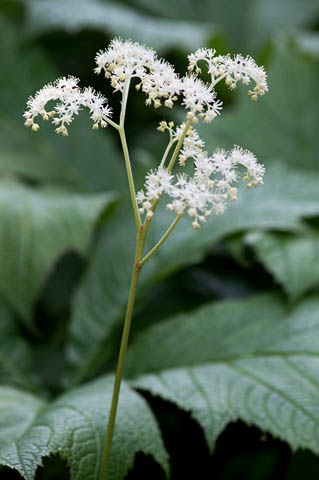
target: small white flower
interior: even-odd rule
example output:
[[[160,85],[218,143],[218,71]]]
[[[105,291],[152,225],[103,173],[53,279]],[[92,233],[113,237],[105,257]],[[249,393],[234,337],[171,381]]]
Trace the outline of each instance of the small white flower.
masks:
[[[70,124],[83,106],[89,108],[90,116],[94,123],[93,127],[98,129],[98,126],[105,127],[107,126],[106,118],[111,116],[111,110],[107,103],[107,99],[99,93],[97,93],[90,87],[82,89],[78,88],[79,79],[71,76],[57,79],[55,83],[46,85],[36,93],[34,97],[30,97],[27,103],[27,110],[23,115],[26,120],[25,125],[32,128],[36,132],[40,126],[33,120],[40,114],[45,121],[52,117],[53,124],[57,127],[56,132],[66,136],[69,134],[66,126]],[[51,101],[59,101],[50,112],[46,111],[46,104]]]
[[[147,173],[144,191],[137,193],[137,201],[140,206],[140,213],[149,215],[152,210],[154,203],[163,193],[167,194],[170,198],[167,208],[179,215],[186,211],[191,218],[193,228],[198,229],[201,223],[205,222],[207,217],[214,211],[216,215],[222,214],[227,206],[227,200],[235,201],[237,197],[237,188],[232,185],[238,181],[237,166],[242,164],[246,169],[246,173],[243,178],[248,187],[256,186],[261,183],[264,172],[264,166],[259,164],[252,153],[236,146],[230,152],[218,149],[211,156],[202,149],[194,150],[192,157],[194,162],[194,173],[191,177],[185,173],[179,173],[173,176],[166,168],[162,167]],[[192,135],[199,141],[199,137],[193,131]]]
[[[147,96],[146,105],[152,105],[157,108],[163,104],[171,109],[177,99],[181,89],[181,81],[175,72],[173,66],[161,59],[158,59],[156,52],[152,49],[131,41],[124,41],[118,38],[112,40],[107,50],[98,52],[95,58],[97,66],[94,71],[99,74],[104,71],[106,78],[110,78],[112,87],[116,90],[123,91],[125,81],[130,78],[138,78],[141,82],[135,86],[137,90],[142,90]]]
[[[205,122],[209,123],[219,114],[222,107],[222,102],[216,99],[216,93],[211,85],[206,85],[199,79],[193,75],[186,75],[182,80],[182,87],[183,99],[182,104],[196,116],[199,115]]]
[[[252,79],[256,84],[253,90],[249,90],[248,93],[254,101],[260,96],[264,95],[268,90],[266,73],[263,67],[258,66],[254,60],[250,56],[244,57],[239,54],[233,56],[229,55],[221,56],[215,56],[215,50],[209,49],[199,49],[188,56],[189,64],[189,71],[194,71],[197,75],[201,73],[201,68],[197,65],[201,61],[205,62],[209,73],[211,77],[211,81],[213,86],[220,80],[224,78],[227,86],[232,89],[236,88],[238,82],[240,81],[245,85],[249,84]]]

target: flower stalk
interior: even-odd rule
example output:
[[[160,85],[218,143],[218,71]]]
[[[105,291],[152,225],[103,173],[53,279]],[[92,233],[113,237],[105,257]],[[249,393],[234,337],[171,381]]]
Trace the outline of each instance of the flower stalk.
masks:
[[[241,178],[240,168],[246,169],[243,179],[249,189],[263,183],[264,168],[252,153],[236,145],[230,152],[219,148],[210,155],[205,149],[205,143],[193,126],[200,120],[210,124],[220,113],[222,106],[214,87],[223,80],[230,89],[235,89],[239,81],[246,85],[253,81],[255,85],[247,93],[255,102],[268,91],[265,69],[257,65],[252,58],[239,55],[216,55],[215,50],[202,48],[188,56],[188,73],[182,78],[176,73],[173,66],[158,57],[155,51],[137,43],[114,38],[106,50],[97,52],[95,73],[99,74],[103,72],[114,90],[122,94],[119,124],[111,120],[112,112],[105,97],[90,87],[79,88],[79,79],[71,76],[58,79],[53,83],[45,86],[28,100],[24,117],[26,126],[36,132],[41,128],[35,121],[39,115],[44,120],[51,120],[58,134],[68,137],[68,127],[84,107],[88,109],[94,130],[111,126],[118,132],[121,142],[128,181],[129,190],[136,226],[136,248],[129,293],[108,421],[100,466],[99,480],[107,480],[109,460],[127,349],[139,276],[144,265],[159,249],[174,230],[185,213],[190,217],[192,226],[196,231],[212,213],[219,215],[225,211],[229,199],[235,202],[238,189],[234,186]],[[169,141],[161,160],[156,168],[147,173],[143,189],[136,193],[124,126],[130,85],[133,78],[139,81],[135,88],[146,94],[146,106],[173,108],[178,98],[187,112],[185,122],[175,127],[174,122],[161,121],[158,130],[169,132]],[[166,206],[168,210],[175,212],[175,218],[157,243],[144,255],[146,238],[158,205],[164,194],[169,201]],[[207,85],[199,76],[201,72],[199,62],[205,63],[211,81]],[[193,162],[192,175],[182,170],[189,161]],[[46,105],[50,102],[56,102],[52,111],[46,111]]]

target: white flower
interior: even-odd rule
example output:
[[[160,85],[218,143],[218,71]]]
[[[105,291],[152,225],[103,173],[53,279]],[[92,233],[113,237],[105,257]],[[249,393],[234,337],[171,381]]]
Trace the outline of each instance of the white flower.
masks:
[[[191,177],[185,173],[180,173],[173,175],[165,168],[161,167],[148,173],[146,177],[145,188],[137,194],[137,201],[140,206],[140,214],[153,215],[152,209],[155,201],[164,193],[171,198],[166,207],[180,216],[186,211],[191,218],[193,228],[198,229],[200,226],[213,211],[218,215],[225,211],[228,199],[235,201],[237,197],[237,188],[232,185],[238,181],[237,165],[243,165],[246,169],[246,173],[243,178],[248,187],[256,186],[262,182],[264,171],[263,165],[259,164],[252,153],[236,146],[229,152],[219,149],[209,156],[208,152],[201,149],[194,150],[192,157],[194,162],[194,173]]]
[[[24,114],[25,121],[25,125],[32,128],[36,132],[40,126],[33,120],[40,114],[45,121],[52,117],[53,124],[57,127],[56,132],[66,136],[69,134],[66,126],[70,124],[83,106],[89,108],[90,116],[94,123],[92,128],[98,128],[99,125],[103,127],[107,126],[106,118],[111,116],[111,109],[107,105],[107,99],[99,93],[97,93],[90,87],[82,89],[78,88],[79,79],[71,76],[57,79],[54,84],[48,84],[36,93],[34,97],[30,97],[27,103],[27,110]],[[46,111],[46,104],[51,101],[59,101],[50,112]]]
[[[201,70],[197,62],[203,61],[207,64],[208,72],[211,77],[211,81],[213,86],[220,80],[225,78],[226,84],[232,89],[234,89],[239,81],[246,85],[252,80],[255,81],[256,85],[253,90],[249,90],[248,94],[250,95],[253,100],[257,100],[259,96],[264,95],[268,90],[266,73],[263,67],[259,67],[250,56],[244,57],[239,54],[232,56],[228,55],[222,56],[215,56],[215,50],[209,49],[198,49],[196,52],[188,56],[189,64],[189,71],[195,71],[197,75],[201,73]]]
[[[216,99],[216,93],[211,85],[206,85],[199,79],[193,75],[186,75],[182,80],[182,87],[183,99],[182,104],[196,116],[199,115],[207,123],[211,122],[220,112],[222,106],[222,102]]]
[[[98,74],[103,70],[105,74],[106,78],[110,78],[112,87],[116,90],[123,91],[125,81],[130,78],[136,78],[140,79],[140,83],[135,86],[137,90],[142,90],[147,96],[146,104],[149,105],[153,104],[157,109],[163,102],[165,106],[171,108],[178,97],[181,87],[181,82],[174,69],[170,64],[161,59],[158,59],[155,51],[136,42],[113,39],[107,50],[98,52],[95,58],[97,66],[94,71]]]

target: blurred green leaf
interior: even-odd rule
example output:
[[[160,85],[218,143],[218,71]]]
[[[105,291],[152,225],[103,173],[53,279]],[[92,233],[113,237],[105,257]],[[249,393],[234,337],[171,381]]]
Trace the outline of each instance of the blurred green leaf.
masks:
[[[127,373],[129,377],[145,374],[132,382],[135,387],[147,390],[175,403],[180,407],[189,411],[204,429],[209,446],[212,448],[217,437],[228,423],[240,419],[257,426],[288,442],[294,450],[299,447],[311,449],[315,453],[319,453],[319,429],[318,416],[319,394],[318,369],[319,365],[318,322],[319,297],[312,296],[302,301],[292,312],[288,312],[285,304],[278,295],[265,294],[243,300],[220,302],[204,306],[195,313],[180,315],[158,325],[150,327],[136,339],[129,352],[127,360]]]
[[[97,479],[101,454],[113,385],[113,377],[98,380],[68,393],[49,404],[45,405],[37,398],[9,388],[0,387],[0,463],[19,471],[23,478],[27,480],[34,479],[37,467],[41,465],[43,457],[58,453],[67,460],[72,472],[72,476],[80,480]],[[108,476],[109,480],[122,480],[133,465],[135,453],[141,451],[152,456],[167,472],[168,468],[167,457],[156,422],[151,411],[142,397],[133,391],[124,383],[121,389],[119,408],[109,464]]]
[[[109,128],[107,132],[97,132],[91,130],[91,123],[84,113],[77,118],[70,128],[70,137],[63,138],[55,133],[53,125],[42,122],[40,131],[36,134],[28,129],[23,124],[24,120],[22,116],[28,97],[48,83],[54,81],[58,75],[41,49],[37,46],[25,45],[26,39],[21,32],[0,18],[0,55],[2,59],[2,68],[0,76],[0,101],[2,108],[0,114],[0,175],[17,175],[25,177],[32,181],[39,181],[47,183],[61,183],[78,190],[109,190],[120,189],[126,184],[124,168],[114,143],[113,132]]]
[[[296,235],[267,232],[256,232],[247,235],[245,241],[254,248],[260,261],[264,263],[266,267],[274,276],[287,292],[292,299],[299,297],[310,289],[319,287],[319,236],[318,232],[310,231],[303,234]]]
[[[238,104],[226,111],[210,125],[200,125],[199,129],[205,140],[209,151],[217,147],[231,148],[234,144],[238,144],[250,150],[256,154],[261,162],[274,158],[300,167],[316,169],[317,165],[316,153],[319,146],[316,128],[317,124],[317,108],[314,97],[317,86],[317,65],[314,59],[304,57],[285,41],[278,41],[274,46],[274,51],[270,65],[267,69],[269,85],[269,92],[256,104],[248,99],[246,92],[243,88],[238,93]]]
[[[120,36],[144,43],[158,49],[165,49],[174,47],[189,48],[193,49],[202,46],[215,32],[213,25],[208,23],[206,25],[194,23],[191,19],[187,21],[159,19],[146,15],[119,2],[113,2],[97,0],[27,0],[29,32],[35,34],[54,29],[64,28],[72,32],[85,28],[94,28],[111,35]]]
[[[19,331],[18,326],[13,314],[9,309],[1,297],[0,298],[0,337],[1,341],[0,348],[0,384],[17,384],[27,389],[32,389],[33,387],[30,381],[33,381],[33,367],[31,359],[31,349],[27,341],[23,339]]]
[[[232,41],[233,49],[237,52],[253,52],[268,38],[275,33],[289,30],[293,28],[302,27],[313,24],[318,18],[317,2],[313,0],[238,0],[234,1],[230,0],[201,0],[200,6],[191,0],[176,0],[172,2],[168,0],[163,0],[159,2],[151,2],[147,0],[128,0],[129,4],[142,7],[144,11],[157,15],[161,18],[166,18],[188,20],[194,20],[204,25],[209,22],[224,30]]]
[[[3,181],[0,185],[0,249],[3,256],[0,274],[0,289],[7,301],[30,327],[32,323],[32,311],[34,302],[56,258],[69,250],[73,250],[82,255],[87,255],[93,227],[102,211],[115,199],[113,194],[75,194],[57,190],[50,190],[32,189],[17,183]]]

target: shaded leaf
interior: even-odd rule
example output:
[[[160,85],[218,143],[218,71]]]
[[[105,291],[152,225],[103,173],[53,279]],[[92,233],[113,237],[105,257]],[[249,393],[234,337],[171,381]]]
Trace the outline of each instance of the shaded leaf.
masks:
[[[195,23],[190,20],[186,21],[159,19],[140,13],[126,5],[112,2],[97,0],[28,0],[28,22],[31,33],[40,33],[51,29],[64,28],[73,32],[81,29],[90,27],[112,35],[120,36],[144,43],[158,49],[163,49],[171,47],[194,48],[202,46],[215,31],[212,25],[208,23],[204,25]]]
[[[30,379],[31,377],[33,381],[33,374],[30,345],[24,340],[19,331],[18,326],[13,314],[6,305],[2,298],[0,297],[0,376],[0,380],[1,384],[9,384],[13,383],[22,386],[27,389],[33,389]]]
[[[81,480],[96,480],[98,476],[102,446],[104,438],[113,385],[113,377],[95,381],[76,390],[67,393],[51,403],[45,405],[38,399],[9,388],[0,387],[0,409],[5,415],[0,415],[0,463],[19,471],[25,480],[34,479],[36,469],[42,462],[43,457],[56,453],[67,460],[72,472],[72,477]],[[155,419],[143,398],[132,390],[124,383],[121,390],[119,409],[112,447],[108,475],[111,480],[122,480],[133,465],[135,454],[139,451],[152,455],[167,473],[167,457]],[[10,408],[11,415],[7,416]]]
[[[250,53],[258,47],[271,35],[278,32],[311,25],[318,14],[316,0],[306,0],[302,2],[298,0],[256,0],[252,2],[248,0],[227,1],[219,0],[201,0],[200,8],[191,0],[176,0],[172,2],[166,0],[159,2],[150,2],[146,0],[130,0],[130,4],[136,5],[153,14],[157,14],[161,18],[192,20],[205,24],[210,21],[219,28],[224,30],[231,39],[233,47],[236,52],[243,51]]]
[[[175,403],[180,407],[190,411],[204,429],[208,443],[212,447],[218,435],[229,422],[241,419],[288,442],[293,448],[304,447],[319,453],[319,385],[318,372],[319,364],[318,321],[319,298],[312,296],[303,301],[290,313],[279,295],[265,294],[238,301],[226,301],[207,305],[195,312],[179,316],[158,325],[152,326],[139,337],[130,349],[127,361],[127,375],[131,377],[143,373],[138,379],[131,382],[134,386],[151,392]]]
[[[140,295],[157,279],[171,273],[184,266],[199,262],[210,250],[216,242],[233,233],[256,228],[264,229],[297,230],[301,228],[300,221],[302,216],[315,214],[318,210],[317,193],[317,182],[311,173],[289,169],[285,165],[275,164],[268,168],[264,185],[253,191],[241,190],[239,194],[239,200],[220,216],[211,217],[199,232],[192,229],[188,218],[182,219],[177,228],[166,242],[146,266],[142,273],[138,291]],[[111,223],[106,224],[90,266],[82,281],[74,298],[70,334],[66,344],[72,372],[78,371],[78,378],[82,379],[98,370],[104,361],[108,360],[113,353],[113,347],[109,345],[110,339],[123,318],[127,301],[130,275],[133,259],[135,236],[134,227],[124,215],[118,214]],[[150,235],[149,246],[153,245],[161,236],[173,218],[171,214],[164,210],[155,214]]]
[[[318,233],[310,231],[308,233],[295,235],[289,234],[283,234],[267,232],[263,233],[259,232],[248,234],[246,238],[247,243],[255,249],[259,259],[274,276],[292,298],[300,297],[303,293],[312,288],[318,288],[319,284],[319,268],[318,264],[319,252],[319,238]]]
[[[3,257],[0,273],[0,289],[8,302],[21,316],[27,323],[31,324],[33,304],[56,258],[68,250],[73,250],[82,255],[86,255],[94,224],[101,213],[114,199],[114,194],[73,194],[58,190],[50,190],[32,189],[17,183],[3,181],[0,185],[0,247]]]

